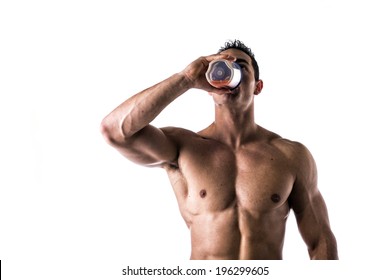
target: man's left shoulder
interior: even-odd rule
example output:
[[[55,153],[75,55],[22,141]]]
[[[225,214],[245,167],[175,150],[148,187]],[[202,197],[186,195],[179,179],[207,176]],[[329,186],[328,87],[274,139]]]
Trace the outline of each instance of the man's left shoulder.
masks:
[[[300,159],[303,160],[312,159],[312,156],[310,151],[309,150],[303,143],[280,137],[276,138],[272,141],[274,146],[276,147],[290,158],[296,160]]]
[[[274,132],[265,129],[259,126],[260,131],[264,136],[265,134],[268,144],[272,146],[281,152],[286,156],[291,159],[306,158],[312,158],[311,154],[309,150],[303,143],[285,138]]]

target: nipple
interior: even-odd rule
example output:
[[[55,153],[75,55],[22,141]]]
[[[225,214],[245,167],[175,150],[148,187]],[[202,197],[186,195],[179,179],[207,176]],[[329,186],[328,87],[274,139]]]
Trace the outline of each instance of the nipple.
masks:
[[[199,193],[200,197],[202,198],[206,197],[207,193],[205,189],[202,189]]]
[[[271,199],[274,203],[278,203],[280,200],[281,199],[279,195],[277,194],[273,194],[271,195]]]

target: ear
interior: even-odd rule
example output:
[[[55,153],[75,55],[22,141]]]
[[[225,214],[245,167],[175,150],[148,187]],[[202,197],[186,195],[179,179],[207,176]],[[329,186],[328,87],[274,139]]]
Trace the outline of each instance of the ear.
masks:
[[[259,81],[256,81],[255,91],[254,94],[256,95],[260,94],[261,90],[262,92],[263,86],[263,81],[261,80],[257,80]]]

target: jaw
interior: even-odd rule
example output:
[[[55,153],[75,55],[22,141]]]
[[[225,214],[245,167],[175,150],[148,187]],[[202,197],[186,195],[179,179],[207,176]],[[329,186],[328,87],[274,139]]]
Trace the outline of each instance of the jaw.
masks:
[[[220,95],[212,94],[215,105],[215,114],[216,120],[218,119],[220,123],[225,121],[229,121],[232,123],[237,123],[241,125],[253,122],[254,120],[254,100],[256,93],[252,87],[244,87],[240,86],[235,89],[229,94]],[[239,120],[245,120],[242,122]]]
[[[221,95],[213,94],[213,98],[216,106],[224,106],[233,107],[238,109],[242,109],[246,108],[252,103],[253,103],[254,96],[249,97],[246,93],[242,91],[243,89],[239,87],[238,87],[233,90],[232,89],[232,93],[226,94]]]
[[[212,94],[214,100],[216,104],[221,104],[232,101],[236,101],[239,98],[240,94],[240,88],[238,87],[231,91],[231,93],[227,93],[222,95]]]

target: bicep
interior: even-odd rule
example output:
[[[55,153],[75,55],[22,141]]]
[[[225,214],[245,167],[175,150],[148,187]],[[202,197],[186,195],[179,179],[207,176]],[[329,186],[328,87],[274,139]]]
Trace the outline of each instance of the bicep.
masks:
[[[148,166],[161,166],[166,163],[172,164],[176,164],[178,153],[178,146],[169,135],[173,128],[160,129],[148,124],[147,126],[142,129],[127,139],[121,144],[116,146],[117,150],[128,159],[137,164]]]
[[[329,227],[329,222],[327,210],[326,205],[322,196],[318,189],[316,192],[304,199],[298,200],[292,200],[292,206],[297,222],[298,228],[306,244],[311,248],[317,242],[320,237],[322,232],[326,231]]]
[[[318,190],[305,204],[299,206],[300,211],[295,213],[296,218],[299,231],[307,247],[311,259],[338,259],[337,254],[337,246],[336,240],[331,230],[326,206],[323,197]]]
[[[305,242],[309,248],[316,246],[316,244],[321,237],[322,233],[329,229],[329,222],[327,210],[325,202],[317,186],[317,170],[315,162],[309,151],[304,146],[300,151],[297,161],[299,163],[296,174],[296,179],[289,199],[290,205],[293,210],[296,217],[298,228]]]

